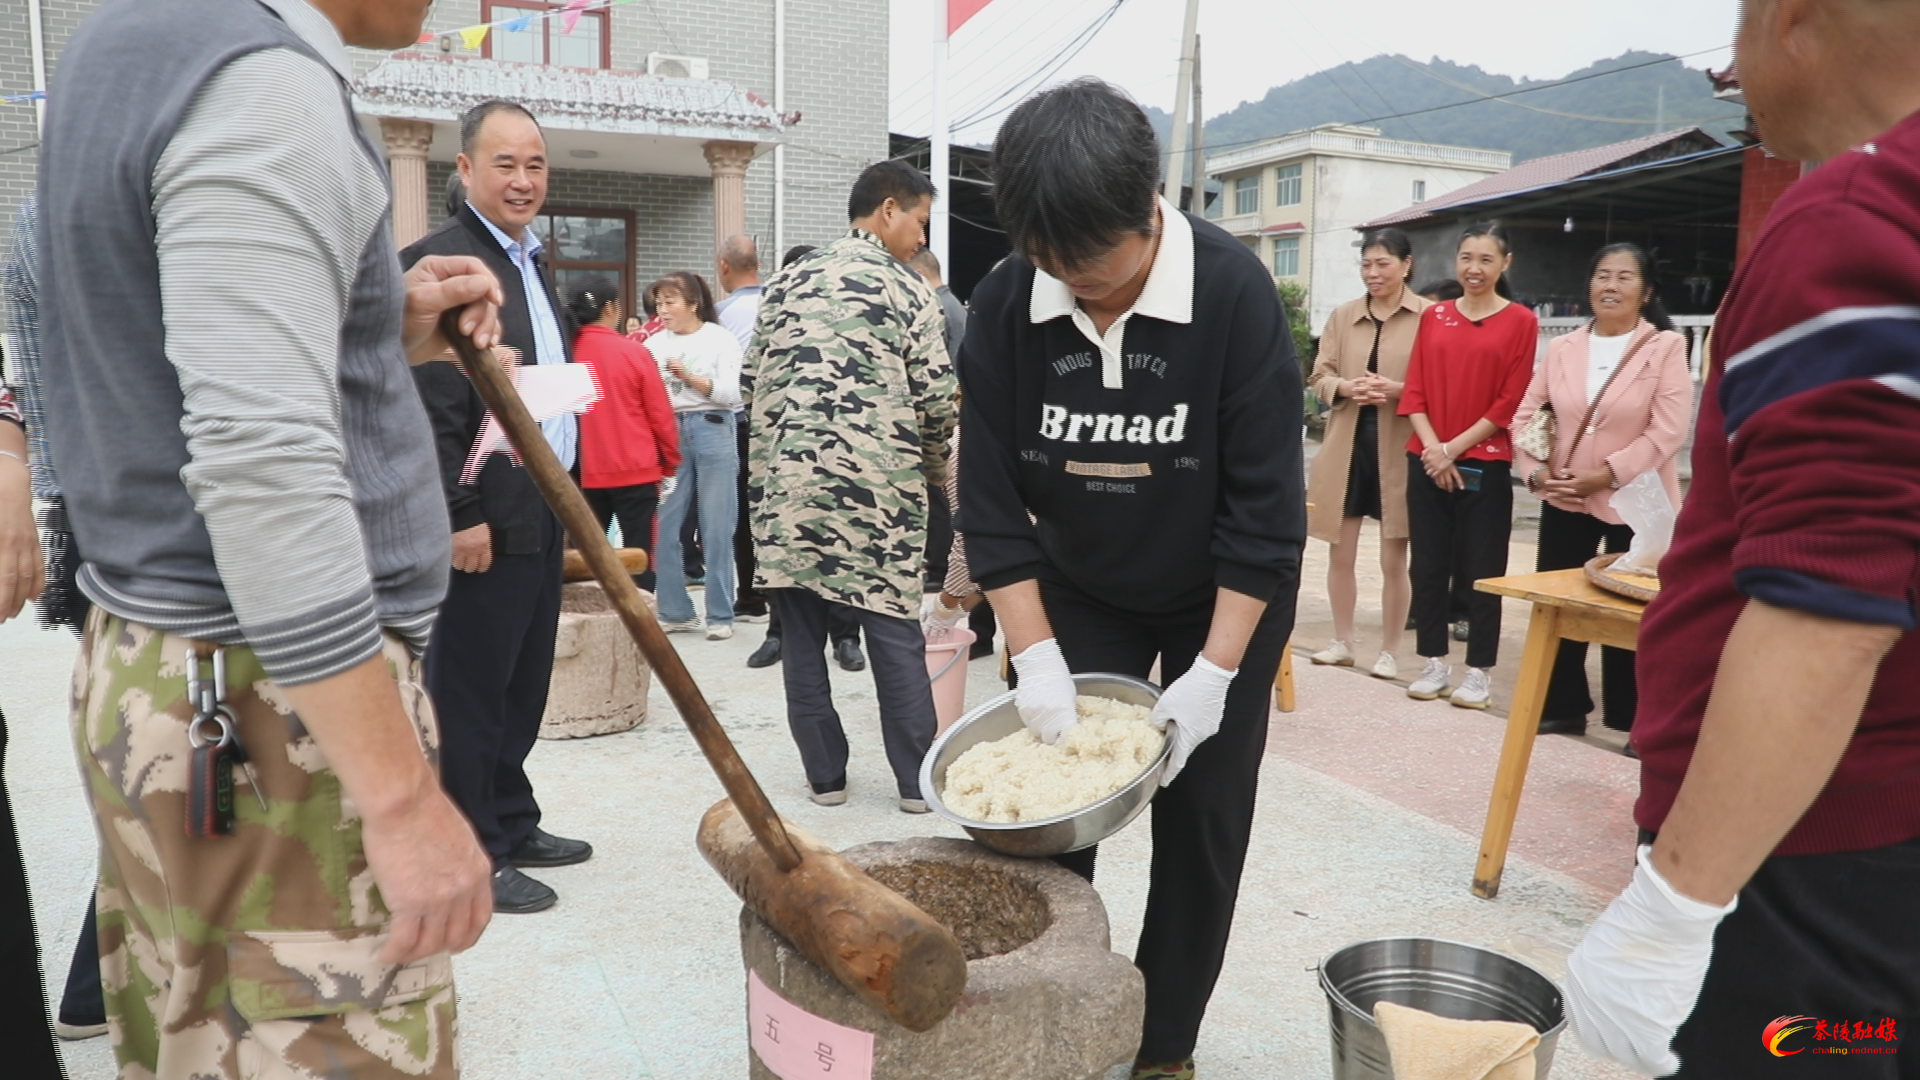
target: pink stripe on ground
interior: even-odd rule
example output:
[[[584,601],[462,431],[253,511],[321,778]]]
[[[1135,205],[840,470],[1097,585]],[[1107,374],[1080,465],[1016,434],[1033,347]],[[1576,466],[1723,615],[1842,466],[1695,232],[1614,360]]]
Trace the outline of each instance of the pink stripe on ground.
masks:
[[[1266,750],[1479,839],[1506,723],[1504,716],[1409,699],[1402,687],[1350,670],[1316,666],[1296,655],[1297,712],[1273,714]],[[1570,876],[1609,898],[1630,879],[1636,830],[1630,814],[1638,789],[1639,763],[1568,737],[1537,738],[1508,854]],[[1465,861],[1458,870],[1462,891],[1470,887],[1473,865]]]

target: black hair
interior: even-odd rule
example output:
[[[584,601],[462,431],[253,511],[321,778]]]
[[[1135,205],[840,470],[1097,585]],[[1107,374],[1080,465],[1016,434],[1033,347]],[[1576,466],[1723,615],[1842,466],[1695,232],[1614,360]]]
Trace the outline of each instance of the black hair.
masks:
[[[1449,278],[1431,281],[1415,290],[1421,296],[1435,302],[1454,300],[1464,295],[1464,290],[1457,280]]]
[[[1161,173],[1159,143],[1145,112],[1121,90],[1089,76],[1042,92],[1021,103],[1001,126],[992,153],[995,211],[1013,250],[1031,261],[1039,257],[1071,269],[1104,255],[1129,232],[1151,237]]]
[[[444,208],[448,218],[455,217],[467,202],[467,191],[457,169],[449,175],[444,196]]]
[[[1644,285],[1643,304],[1640,315],[1658,330],[1669,331],[1675,329],[1672,320],[1657,292],[1657,285],[1650,256],[1639,245],[1629,242],[1615,242],[1602,247],[1594,254],[1589,270],[1589,283],[1597,271],[1601,262],[1610,255],[1623,254],[1630,256],[1637,264]]]
[[[1366,232],[1361,238],[1360,249],[1362,253],[1374,247],[1381,247],[1396,259],[1408,260],[1413,257],[1413,243],[1406,233],[1396,228],[1387,227]]]
[[[620,302],[619,288],[611,278],[596,275],[587,279],[568,292],[566,301],[569,312],[578,326],[586,326],[599,320],[607,304]]]
[[[1504,227],[1494,221],[1483,221],[1469,225],[1461,234],[1456,244],[1456,249],[1468,239],[1482,236],[1491,238],[1497,245],[1502,255],[1512,255],[1512,245]],[[1496,281],[1494,290],[1497,295],[1509,300],[1514,298],[1506,273],[1503,272]]]
[[[877,162],[863,170],[852,186],[849,197],[848,221],[858,220],[873,214],[891,197],[902,210],[912,210],[924,200],[935,196],[935,187],[926,174],[902,161],[889,159]]]
[[[1411,261],[1413,257],[1413,247],[1411,239],[1402,231],[1396,228],[1386,227],[1365,232],[1361,238],[1360,249],[1363,258],[1368,250],[1377,247],[1381,248],[1394,258],[1409,263],[1403,282],[1410,278],[1414,268]]]
[[[510,111],[520,114],[540,128],[537,118],[524,106],[516,102],[500,99],[488,99],[475,105],[462,114],[460,122],[460,137],[461,153],[467,155],[470,160],[481,129],[488,118],[497,113]]]
[[[704,323],[718,322],[710,287],[702,276],[690,271],[681,270],[671,272],[656,280],[648,289],[649,296],[653,297],[662,289],[668,290],[694,305],[698,317]]]
[[[791,266],[816,250],[814,245],[794,245],[785,252],[780,267],[784,269]]]

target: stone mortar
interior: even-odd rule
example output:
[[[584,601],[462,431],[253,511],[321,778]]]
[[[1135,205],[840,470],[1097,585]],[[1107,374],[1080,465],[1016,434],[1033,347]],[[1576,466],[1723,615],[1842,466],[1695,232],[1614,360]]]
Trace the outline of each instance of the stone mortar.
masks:
[[[630,730],[645,719],[652,672],[598,582],[563,584],[561,613],[556,632],[555,655],[547,703],[539,731],[540,738],[575,738]],[[641,592],[650,611],[655,604],[650,594]]]
[[[1144,983],[1133,963],[1111,951],[1107,916],[1097,893],[1081,878],[1047,860],[1019,860],[998,855],[967,841],[937,837],[856,846],[843,853],[852,863],[900,891],[957,932],[969,957],[967,987],[953,1014],[928,1033],[916,1034],[892,1023],[802,956],[748,908],[740,916],[745,965],[782,997],[817,1016],[875,1034],[874,1080],[980,1080],[991,1077],[1017,1077],[1021,1080],[1093,1080],[1115,1065],[1130,1063],[1138,1046],[1144,1009]],[[750,1076],[757,1080],[778,1080],[749,1049]]]

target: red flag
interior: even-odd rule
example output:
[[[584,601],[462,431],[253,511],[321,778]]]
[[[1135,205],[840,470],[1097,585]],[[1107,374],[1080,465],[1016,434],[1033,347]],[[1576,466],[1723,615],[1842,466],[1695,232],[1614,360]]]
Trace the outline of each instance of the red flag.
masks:
[[[992,0],[947,0],[947,33],[949,37],[971,18],[982,10]]]

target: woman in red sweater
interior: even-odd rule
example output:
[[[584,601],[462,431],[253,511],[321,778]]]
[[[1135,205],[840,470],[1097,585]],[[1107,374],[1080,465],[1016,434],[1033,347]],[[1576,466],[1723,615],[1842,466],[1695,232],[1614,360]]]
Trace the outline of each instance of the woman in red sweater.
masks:
[[[603,396],[595,407],[580,417],[580,484],[604,529],[617,517],[625,546],[653,552],[654,517],[663,478],[671,477],[681,461],[675,417],[657,365],[645,347],[618,334],[622,311],[617,288],[610,279],[596,276],[568,293],[568,307],[581,329],[575,344],[576,361],[590,365]],[[652,591],[655,577],[651,566],[634,580],[643,589]]]
[[[1398,411],[1412,422],[1407,490],[1414,616],[1419,654],[1427,659],[1422,672],[1407,689],[1410,697],[1429,701],[1445,693],[1452,682],[1447,631],[1449,596],[1453,581],[1469,582],[1505,574],[1513,502],[1509,476],[1513,452],[1507,429],[1528,384],[1537,347],[1538,321],[1530,309],[1512,302],[1505,275],[1512,263],[1510,245],[1499,226],[1485,222],[1465,229],[1456,249],[1456,274],[1465,295],[1427,308],[1421,318]],[[1449,697],[1455,706],[1484,710],[1490,701],[1489,669],[1496,663],[1501,625],[1500,599],[1474,590],[1467,601],[1470,626],[1466,676]]]

